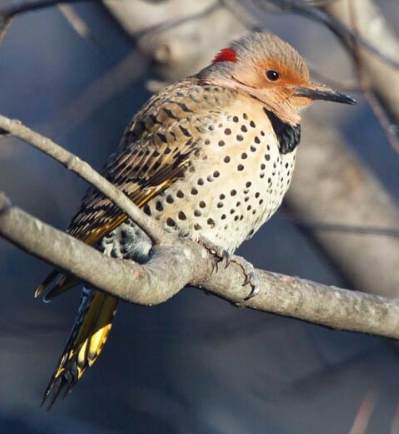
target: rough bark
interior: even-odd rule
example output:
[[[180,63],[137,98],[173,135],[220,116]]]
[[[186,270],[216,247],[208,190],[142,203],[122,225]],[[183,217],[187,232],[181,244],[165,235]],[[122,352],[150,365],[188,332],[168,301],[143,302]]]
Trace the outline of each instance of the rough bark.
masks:
[[[362,332],[399,339],[399,301],[372,295],[328,286],[302,279],[265,271],[257,270],[260,283],[259,294],[247,301],[243,301],[248,292],[248,287],[243,285],[243,275],[241,266],[233,262],[226,268],[222,263],[215,267],[215,258],[196,242],[177,240],[173,246],[157,246],[150,261],[144,265],[138,265],[131,261],[119,260],[106,257],[91,247],[33,217],[12,205],[6,197],[0,194],[0,234],[19,247],[61,269],[68,270],[94,287],[121,298],[126,301],[147,305],[152,305],[164,302],[189,284],[204,288],[210,292],[242,306],[292,317],[339,329]]]

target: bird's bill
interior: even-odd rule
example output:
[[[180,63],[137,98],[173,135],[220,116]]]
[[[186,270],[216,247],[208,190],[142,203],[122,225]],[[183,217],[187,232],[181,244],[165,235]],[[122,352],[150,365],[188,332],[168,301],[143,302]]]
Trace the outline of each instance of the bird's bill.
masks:
[[[315,84],[314,86],[308,87],[299,87],[295,89],[294,95],[308,98],[312,100],[322,100],[341,103],[348,104],[356,104],[357,101],[351,97],[342,93],[336,91],[328,87]]]

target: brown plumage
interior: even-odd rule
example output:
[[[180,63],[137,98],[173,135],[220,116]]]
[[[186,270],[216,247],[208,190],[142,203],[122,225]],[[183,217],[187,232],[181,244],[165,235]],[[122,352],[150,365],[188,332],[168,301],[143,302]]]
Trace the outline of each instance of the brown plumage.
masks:
[[[276,211],[290,183],[294,166],[296,149],[300,137],[299,112],[315,99],[326,99],[348,103],[353,102],[350,98],[310,81],[308,69],[302,58],[291,46],[270,34],[254,33],[234,43],[216,56],[213,63],[198,74],[168,87],[152,98],[135,117],[125,132],[118,150],[109,159],[102,173],[149,215],[163,222],[167,230],[177,230],[196,239],[201,238],[231,253],[246,239],[250,238],[263,223]],[[44,397],[52,403],[62,389],[69,390],[82,376],[86,369],[94,363],[101,351],[109,334],[117,304],[117,299],[100,292],[84,289],[78,318]],[[69,234],[114,256],[143,261],[148,257],[148,243],[135,237],[134,224],[110,201],[91,188],[84,198],[81,207],[68,228]],[[37,296],[50,289],[47,299],[78,283],[74,277],[53,272],[36,291]]]

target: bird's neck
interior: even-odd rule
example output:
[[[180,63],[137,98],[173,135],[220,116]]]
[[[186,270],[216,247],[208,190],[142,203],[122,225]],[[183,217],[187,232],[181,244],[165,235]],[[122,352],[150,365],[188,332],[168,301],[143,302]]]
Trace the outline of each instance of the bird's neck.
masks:
[[[199,81],[199,83],[210,84],[227,88],[234,89],[237,93],[251,98],[261,105],[267,119],[270,123],[279,144],[279,149],[281,154],[287,154],[295,150],[299,143],[301,135],[300,116],[294,109],[287,104],[278,103],[271,98],[263,100],[256,95],[256,93],[251,93],[248,88],[241,86],[240,83],[232,79],[227,68],[214,71],[214,64],[199,73],[196,77]]]

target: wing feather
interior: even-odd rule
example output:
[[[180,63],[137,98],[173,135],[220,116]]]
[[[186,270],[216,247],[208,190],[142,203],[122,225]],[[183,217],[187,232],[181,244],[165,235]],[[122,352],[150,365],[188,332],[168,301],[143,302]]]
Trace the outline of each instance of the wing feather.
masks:
[[[223,105],[227,103],[220,98],[211,99],[210,94],[205,98],[196,98],[192,94],[206,91],[206,87],[199,85],[194,78],[168,88],[150,99],[146,106],[137,114],[125,132],[116,153],[111,156],[102,172],[107,179],[122,190],[137,206],[142,207],[151,199],[161,193],[182,176],[190,164],[190,157],[202,143],[204,132],[208,123],[214,122],[223,110]],[[108,199],[95,189],[90,188],[83,199],[81,206],[67,230],[69,234],[93,246],[105,235],[113,230],[127,219],[126,215]],[[76,279],[62,274],[53,274],[35,291],[40,296],[48,287],[54,285],[48,296],[58,294],[76,283]]]

